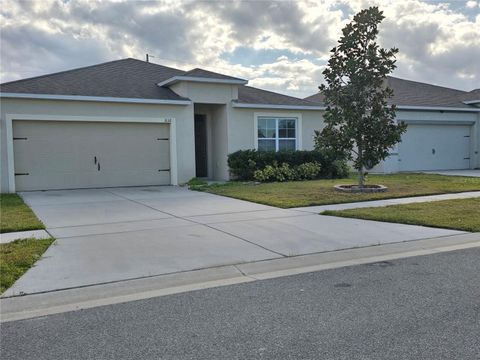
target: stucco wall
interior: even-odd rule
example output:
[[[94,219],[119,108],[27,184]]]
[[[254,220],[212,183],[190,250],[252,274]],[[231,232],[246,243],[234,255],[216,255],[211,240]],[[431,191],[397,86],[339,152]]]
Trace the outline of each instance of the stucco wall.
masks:
[[[301,115],[302,123],[301,128],[302,144],[301,148],[305,150],[312,150],[314,145],[313,137],[315,130],[321,130],[324,125],[323,119],[321,111],[302,110],[254,109],[235,108],[230,105],[229,110],[230,114],[228,126],[228,136],[229,140],[228,149],[229,153],[242,149],[251,149],[255,148],[254,139],[255,130],[254,125],[255,112],[259,115],[264,114],[275,114],[287,116],[297,115]]]
[[[233,99],[238,99],[238,85],[222,84],[215,84],[191,82],[182,81],[169,87],[181,96],[189,98],[195,103],[216,104],[224,104],[228,103]]]
[[[6,123],[6,114],[73,116],[98,117],[117,117],[124,120],[129,119],[133,121],[137,118],[176,118],[177,143],[178,183],[186,182],[194,176],[195,167],[194,144],[191,140],[194,136],[193,117],[193,105],[185,106],[175,106],[151,104],[133,104],[73,101],[34,100],[28,99],[10,99],[2,98],[0,105],[1,126],[0,143],[1,174],[0,179],[2,192],[8,191],[7,152]]]
[[[228,180],[229,176],[227,159],[228,151],[228,143],[227,110],[227,106],[221,106],[216,108],[212,112],[212,122],[211,126],[212,140],[212,173],[213,179],[220,180]]]

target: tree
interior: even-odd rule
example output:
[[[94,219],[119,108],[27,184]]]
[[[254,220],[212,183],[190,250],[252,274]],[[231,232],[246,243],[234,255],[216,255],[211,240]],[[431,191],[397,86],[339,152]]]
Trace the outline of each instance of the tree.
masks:
[[[327,84],[319,87],[324,96],[327,107],[324,116],[326,126],[321,132],[317,131],[315,137],[316,147],[324,149],[353,161],[353,166],[358,172],[358,187],[364,187],[365,179],[365,170],[374,166],[387,157],[391,148],[401,140],[401,136],[406,130],[406,124],[395,122],[395,105],[388,106],[387,100],[393,96],[393,90],[385,85],[386,76],[396,68],[395,54],[399,52],[397,48],[387,49],[381,48],[376,42],[378,26],[384,18],[383,13],[376,6],[358,12],[351,21],[342,31],[343,35],[336,47],[331,50],[331,56],[323,73]]]

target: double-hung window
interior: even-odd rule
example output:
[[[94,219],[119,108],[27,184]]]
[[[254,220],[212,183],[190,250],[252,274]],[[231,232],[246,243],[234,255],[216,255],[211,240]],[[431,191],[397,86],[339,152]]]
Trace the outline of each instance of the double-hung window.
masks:
[[[258,150],[265,151],[296,150],[297,146],[297,127],[298,119],[291,117],[258,117],[257,123],[258,139]]]

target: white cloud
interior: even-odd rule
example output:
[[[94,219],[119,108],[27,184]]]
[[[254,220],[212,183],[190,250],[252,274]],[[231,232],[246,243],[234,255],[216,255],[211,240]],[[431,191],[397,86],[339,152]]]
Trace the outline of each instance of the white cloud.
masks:
[[[467,8],[471,8],[471,9],[476,7],[480,7],[480,3],[477,1],[476,1],[471,0],[466,2],[466,6]]]
[[[50,0],[28,1],[3,0],[0,17],[2,23],[1,42],[1,80],[6,81],[126,57],[143,58],[147,52],[157,57],[153,60],[166,65],[187,69],[197,66],[249,79],[252,85],[297,96],[306,96],[315,92],[322,79],[322,66],[341,33],[342,28],[356,11],[374,4],[379,5],[386,15],[379,39],[382,46],[399,48],[397,76],[465,89],[477,88],[480,81],[480,9],[478,1],[466,1],[463,8],[442,3],[413,0],[335,0],[271,1],[180,2],[174,1],[144,2],[124,1],[110,2],[83,0],[71,1]],[[246,48],[259,55],[257,62],[243,63],[242,58],[225,59],[224,54],[232,54],[237,48]],[[271,59],[259,56],[269,51],[277,52]]]

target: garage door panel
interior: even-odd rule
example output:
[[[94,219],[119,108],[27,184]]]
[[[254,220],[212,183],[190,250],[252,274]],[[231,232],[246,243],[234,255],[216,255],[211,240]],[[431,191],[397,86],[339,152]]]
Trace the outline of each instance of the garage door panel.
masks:
[[[14,140],[14,160],[16,173],[26,173],[30,175],[19,175],[15,176],[17,190],[32,190],[124,186],[161,185],[170,183],[170,171],[159,172],[160,169],[170,169],[169,140],[159,141],[158,138],[169,138],[169,124],[112,123],[29,121],[15,121],[13,125],[14,137],[26,137],[28,140]]]
[[[409,125],[406,132],[398,146],[399,150],[400,171],[429,170],[469,169],[470,165],[469,157],[470,151],[470,126],[454,125]]]

